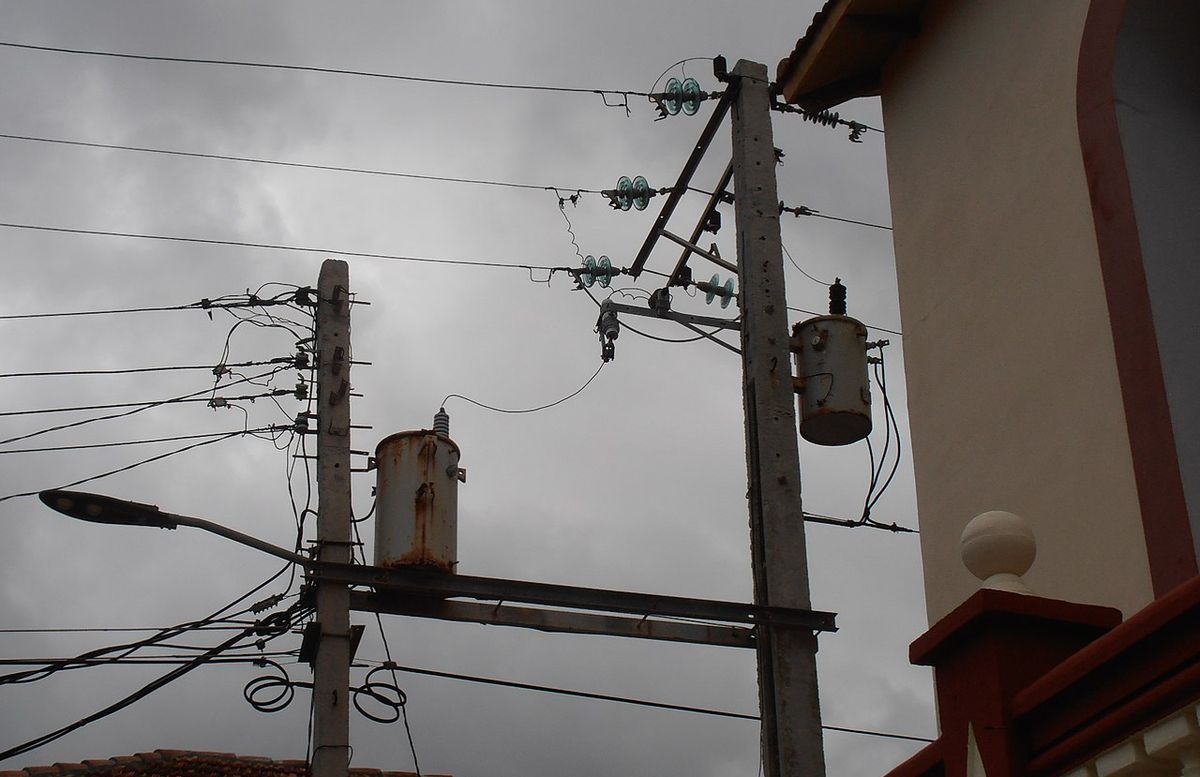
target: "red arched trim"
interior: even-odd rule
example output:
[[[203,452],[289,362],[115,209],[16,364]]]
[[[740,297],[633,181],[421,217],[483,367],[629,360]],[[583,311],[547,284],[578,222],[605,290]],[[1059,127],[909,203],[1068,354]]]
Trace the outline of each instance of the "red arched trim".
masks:
[[[1154,593],[1158,597],[1198,574],[1195,548],[1187,511],[1143,263],[1133,202],[1115,110],[1114,71],[1118,36],[1126,5],[1125,0],[1092,0],[1086,21],[1079,56],[1077,91],[1077,117],[1084,166],[1089,189],[1134,470]]]

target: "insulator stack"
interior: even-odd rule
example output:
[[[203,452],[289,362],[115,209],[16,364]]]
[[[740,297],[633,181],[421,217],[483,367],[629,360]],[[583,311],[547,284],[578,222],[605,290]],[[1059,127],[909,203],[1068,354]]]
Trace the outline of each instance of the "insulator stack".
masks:
[[[435,414],[433,424],[433,429],[435,433],[444,436],[449,437],[450,433],[450,421],[449,416],[445,411],[443,407]]]
[[[844,316],[847,312],[847,288],[841,283],[840,278],[835,278],[835,283],[829,286],[829,311],[831,315],[839,315]]]

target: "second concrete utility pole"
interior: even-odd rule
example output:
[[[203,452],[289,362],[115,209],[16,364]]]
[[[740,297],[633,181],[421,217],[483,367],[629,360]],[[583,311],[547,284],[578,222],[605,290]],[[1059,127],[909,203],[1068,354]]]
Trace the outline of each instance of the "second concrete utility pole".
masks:
[[[731,88],[738,89],[732,108],[733,173],[742,319],[741,334],[752,562],[755,604],[810,609],[810,599],[804,522],[801,505],[800,468],[779,215],[768,72],[765,65],[741,60],[733,70]],[[758,663],[764,770],[765,777],[822,777],[825,773],[816,667],[817,637],[811,630],[767,622],[758,626]]]
[[[316,307],[316,340],[318,451],[317,561],[347,564],[352,560],[351,528],[350,393],[350,301],[348,264],[340,260],[325,260],[320,271]],[[350,757],[349,727],[349,675],[351,651],[349,612],[349,587],[344,583],[321,579],[316,585],[316,616],[319,632],[314,668],[312,777],[347,777]]]

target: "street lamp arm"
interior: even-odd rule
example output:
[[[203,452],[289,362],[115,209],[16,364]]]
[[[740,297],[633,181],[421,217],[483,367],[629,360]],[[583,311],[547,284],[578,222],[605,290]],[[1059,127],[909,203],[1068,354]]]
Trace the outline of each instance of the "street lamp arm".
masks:
[[[204,519],[168,513],[164,514],[181,526],[186,526],[203,530],[307,568],[315,563],[312,559],[295,552],[221,525]]]
[[[91,522],[114,525],[145,526],[169,529],[185,526],[203,530],[307,568],[314,563],[310,558],[208,520],[161,511],[157,506],[129,501],[92,493],[62,490],[47,490],[39,493],[39,499],[52,509],[74,518]]]

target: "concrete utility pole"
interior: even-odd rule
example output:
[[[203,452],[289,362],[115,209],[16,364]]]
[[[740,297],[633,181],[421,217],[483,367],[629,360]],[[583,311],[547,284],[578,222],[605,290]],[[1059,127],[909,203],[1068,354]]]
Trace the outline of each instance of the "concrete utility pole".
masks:
[[[350,307],[348,263],[340,260],[325,260],[319,275],[316,314],[316,338],[318,449],[318,506],[317,519],[318,561],[348,564],[352,561],[351,527],[350,440]],[[313,707],[314,711],[312,771],[313,777],[347,777],[350,757],[349,726],[349,675],[351,642],[349,616],[349,587],[343,582],[320,579],[316,589],[316,618],[320,628],[314,667]]]
[[[801,505],[800,470],[779,216],[767,66],[741,60],[732,72],[733,87],[738,89],[732,108],[733,171],[742,321],[741,333],[752,562],[756,605],[809,609],[810,602],[804,522]],[[766,777],[822,777],[825,773],[816,667],[817,637],[811,630],[769,622],[759,626],[757,648],[764,769]]]

